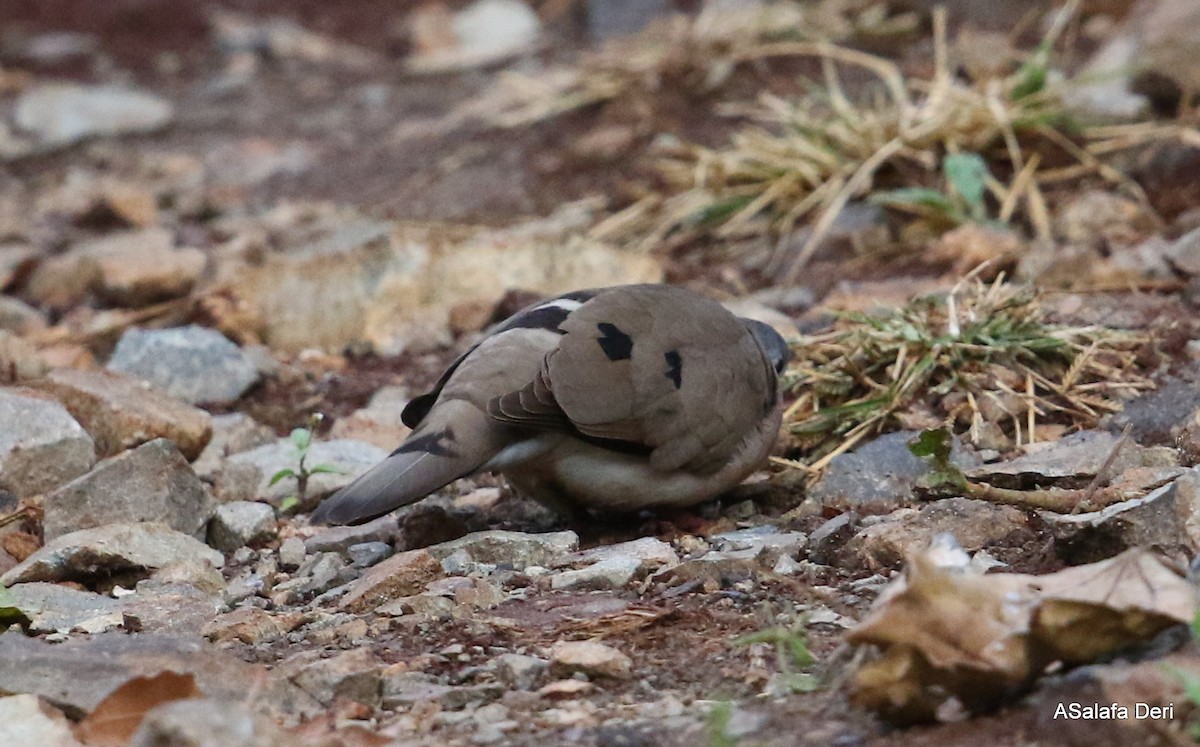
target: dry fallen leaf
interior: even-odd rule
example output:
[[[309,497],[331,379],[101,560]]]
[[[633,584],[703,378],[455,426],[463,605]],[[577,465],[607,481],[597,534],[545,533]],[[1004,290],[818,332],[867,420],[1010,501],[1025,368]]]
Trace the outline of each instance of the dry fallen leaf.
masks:
[[[172,701],[203,696],[191,675],[165,671],[150,677],[136,677],[127,681],[107,696],[76,728],[76,736],[90,747],[123,747],[127,745],[148,711],[159,705]]]
[[[902,578],[883,592],[867,616],[848,636],[849,642],[880,646],[883,656],[865,664],[855,675],[853,698],[860,705],[897,721],[932,721],[941,709],[962,706],[973,712],[993,708],[1025,688],[1052,663],[1082,664],[1151,638],[1168,627],[1192,621],[1196,607],[1195,592],[1186,580],[1145,550],[1133,549],[1111,559],[1041,576],[1021,574],[979,575],[958,566],[937,563],[937,547],[911,558]]]
[[[1015,574],[984,576],[961,569],[938,566],[930,552],[912,558],[901,580],[886,589],[867,616],[848,636],[850,643],[872,643],[885,649],[883,658],[866,664],[856,675],[855,700],[860,705],[901,720],[928,720],[949,691],[971,709],[985,708],[1014,689],[1024,686],[1036,671],[1026,640],[1034,587],[1029,577]]]
[[[1146,550],[1133,548],[1111,559],[1068,569],[1038,578],[1041,600],[1033,620],[1036,640],[1050,648],[1050,657],[1072,665],[1089,662],[1105,654],[1139,641],[1147,640],[1168,627],[1192,622],[1196,606],[1195,590],[1188,582]]]
[[[39,549],[42,544],[36,537],[26,532],[16,531],[0,536],[0,546],[18,562],[23,561]]]

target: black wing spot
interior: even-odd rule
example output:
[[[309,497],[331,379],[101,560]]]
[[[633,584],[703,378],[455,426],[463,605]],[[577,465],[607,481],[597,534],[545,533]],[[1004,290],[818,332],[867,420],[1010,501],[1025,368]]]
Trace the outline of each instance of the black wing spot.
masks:
[[[451,427],[443,430],[424,434],[408,440],[392,453],[399,454],[421,451],[435,456],[452,458],[458,456],[458,452],[449,445],[455,443],[456,438]]]
[[[508,322],[504,323],[499,331],[504,331],[514,329],[543,329],[562,334],[566,333],[558,326],[570,315],[570,310],[559,306],[547,304],[517,315],[511,318]]]
[[[682,384],[681,367],[682,369],[682,359],[678,351],[669,351],[664,354],[665,359],[668,366],[665,376],[672,381],[676,389],[680,389]]]
[[[596,326],[603,336],[597,339],[601,348],[610,361],[627,360],[631,358],[633,343],[632,338],[611,323],[600,323]]]

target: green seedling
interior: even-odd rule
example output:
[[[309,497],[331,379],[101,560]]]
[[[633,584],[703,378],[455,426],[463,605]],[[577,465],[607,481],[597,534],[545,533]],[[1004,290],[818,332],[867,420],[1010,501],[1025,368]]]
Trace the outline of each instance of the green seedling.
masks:
[[[332,465],[320,464],[310,466],[306,464],[311,446],[313,433],[323,418],[323,414],[315,413],[310,418],[308,427],[295,428],[289,436],[296,451],[297,462],[295,468],[290,467],[279,470],[270,478],[269,485],[273,486],[285,479],[290,478],[296,480],[296,492],[284,498],[280,503],[279,509],[281,513],[285,513],[306,502],[309,479],[315,474],[343,474],[342,470]]]
[[[952,435],[948,428],[925,429],[914,439],[908,443],[909,450],[913,455],[926,460],[930,468],[930,472],[925,478],[926,487],[930,490],[939,493],[960,494],[968,489],[968,481],[961,469],[951,461]]]
[[[732,705],[728,702],[722,702],[714,705],[708,713],[706,718],[708,735],[707,747],[736,747],[738,741],[726,732],[733,713]]]
[[[749,645],[759,643],[771,644],[775,647],[780,675],[780,679],[791,692],[798,693],[811,692],[819,689],[820,683],[815,675],[797,670],[809,667],[816,662],[808,647],[807,635],[802,622],[792,627],[776,626],[742,636],[734,640],[734,645]]]
[[[937,221],[957,226],[970,222],[979,223],[996,223],[988,218],[986,202],[986,186],[991,174],[985,160],[978,153],[957,153],[948,155],[943,159],[942,168],[946,191],[923,187],[902,188],[872,195],[868,200],[873,203],[909,211]]]

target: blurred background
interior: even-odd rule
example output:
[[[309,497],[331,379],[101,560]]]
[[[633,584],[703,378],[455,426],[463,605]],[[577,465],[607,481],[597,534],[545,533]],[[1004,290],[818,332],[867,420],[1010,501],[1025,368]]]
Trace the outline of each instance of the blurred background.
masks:
[[[1003,275],[1054,289],[1188,289],[1193,261],[1166,243],[1200,224],[1194,97],[1200,85],[1196,6],[1186,0],[954,0],[813,0],[673,2],[477,0],[473,2],[230,2],[3,0],[0,27],[0,277],[6,331],[37,350],[15,379],[57,367],[104,367],[126,331],[198,323],[257,353],[264,383],[248,395],[257,415],[280,430],[305,424],[309,410],[348,413],[382,382],[420,387],[488,325],[538,297],[579,287],[661,281],[688,284],[770,320],[790,335],[826,328],[832,312],[865,310],[951,287],[968,271],[984,281]],[[1071,322],[1106,319],[1108,301],[1090,299]],[[305,353],[307,370],[290,379],[271,372]]]

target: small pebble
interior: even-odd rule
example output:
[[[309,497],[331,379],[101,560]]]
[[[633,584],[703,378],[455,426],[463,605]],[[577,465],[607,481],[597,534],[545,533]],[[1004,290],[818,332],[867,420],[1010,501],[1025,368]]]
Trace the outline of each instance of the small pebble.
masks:
[[[347,550],[347,554],[355,568],[366,568],[372,566],[392,555],[392,547],[384,542],[373,541],[352,545]]]

